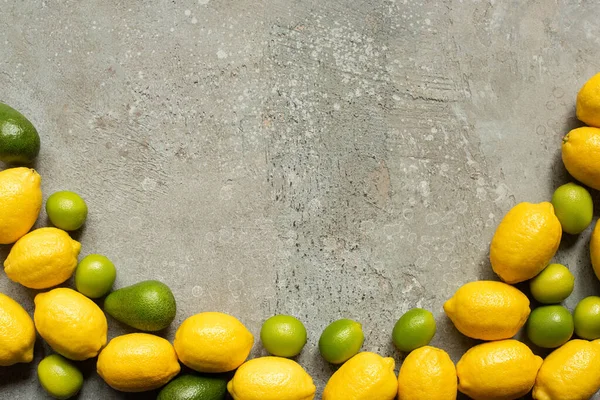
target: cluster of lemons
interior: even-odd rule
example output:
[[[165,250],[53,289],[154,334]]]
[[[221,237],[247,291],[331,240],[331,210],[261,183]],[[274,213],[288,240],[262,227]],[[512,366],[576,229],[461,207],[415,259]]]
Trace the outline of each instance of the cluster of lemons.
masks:
[[[478,281],[465,284],[444,305],[444,311],[462,334],[485,342],[470,348],[455,365],[445,351],[424,343],[407,354],[396,377],[394,359],[369,352],[360,352],[345,360],[329,380],[323,392],[322,400],[412,400],[416,399],[455,400],[459,391],[476,400],[510,400],[519,398],[531,391],[535,400],[586,400],[600,388],[600,340],[567,339],[544,359],[534,354],[527,345],[513,338],[529,319],[531,312],[529,298],[512,285],[539,277],[558,250],[563,231],[571,233],[571,227],[557,216],[551,202],[538,204],[519,203],[506,214],[495,232],[490,249],[491,268],[503,281]],[[225,387],[235,400],[313,400],[317,391],[312,378],[299,364],[289,358],[272,356],[247,360],[254,342],[253,334],[236,318],[219,312],[199,313],[184,320],[177,330],[173,344],[161,337],[147,333],[135,333],[116,337],[107,344],[107,320],[101,309],[89,298],[69,288],[58,288],[36,295],[34,321],[16,301],[0,293],[0,367],[32,361],[36,330],[55,352],[71,360],[83,360],[98,356],[97,373],[114,389],[126,392],[148,391],[162,387],[180,373],[180,363],[198,372],[211,374],[236,371]],[[39,175],[29,168],[13,168],[0,172],[0,244],[15,243],[4,264],[8,278],[30,288],[45,289],[64,283],[74,273],[81,245],[58,228],[42,228],[29,232],[38,217],[42,201]],[[600,189],[600,77],[600,73],[587,82],[578,94],[577,117],[590,126],[572,130],[563,138],[562,152],[564,164],[574,178],[594,189]],[[48,370],[39,369],[43,387],[58,398],[69,398],[80,389],[61,392],[62,387],[50,381],[58,376],[44,377]],[[600,276],[600,229],[598,224],[592,235],[591,256],[594,269]],[[69,361],[56,364],[71,378],[76,368]],[[201,398],[222,399],[226,393],[224,387]],[[162,391],[159,399],[176,398],[177,392]]]

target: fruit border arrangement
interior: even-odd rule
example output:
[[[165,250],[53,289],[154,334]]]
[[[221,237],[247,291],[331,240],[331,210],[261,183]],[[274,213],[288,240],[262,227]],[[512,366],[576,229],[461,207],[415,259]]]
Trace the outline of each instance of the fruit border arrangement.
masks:
[[[234,400],[313,400],[317,391],[309,374],[293,358],[301,352],[308,338],[304,324],[293,316],[277,315],[265,320],[260,332],[262,346],[273,355],[247,360],[255,340],[251,332],[235,317],[219,312],[203,312],[186,318],[177,330],[173,344],[158,335],[175,318],[176,300],[168,286],[158,281],[146,281],[112,291],[117,269],[107,257],[93,253],[78,262],[81,245],[66,232],[80,229],[87,217],[87,203],[75,193],[64,191],[52,194],[46,202],[46,210],[52,226],[31,230],[42,207],[41,178],[35,170],[22,166],[32,162],[39,152],[39,137],[33,125],[19,112],[0,102],[0,160],[13,165],[0,172],[0,244],[13,244],[3,266],[9,279],[31,289],[50,290],[36,295],[33,320],[19,303],[0,292],[0,367],[32,362],[36,331],[55,353],[44,358],[37,367],[40,385],[54,398],[65,399],[76,395],[85,381],[75,362],[97,357],[97,373],[113,389],[125,392],[143,392],[162,388],[157,399],[224,399],[228,391]],[[593,203],[587,188],[570,182],[556,189],[551,202],[517,204],[503,217],[490,244],[490,265],[501,281],[475,281],[464,284],[442,307],[460,333],[483,342],[469,349],[455,365],[445,351],[428,345],[437,330],[432,313],[422,309],[409,310],[396,322],[391,337],[396,347],[406,355],[396,377],[394,359],[369,352],[360,352],[364,339],[361,324],[345,318],[332,323],[320,334],[319,351],[326,361],[339,366],[325,386],[322,400],[456,399],[458,390],[475,400],[520,398],[531,391],[534,400],[588,400],[600,387],[600,297],[592,296],[581,300],[572,313],[560,304],[572,293],[575,278],[566,266],[550,263],[558,249],[563,233],[578,235],[592,223]],[[562,156],[565,167],[577,181],[600,191],[600,73],[584,84],[577,97],[577,117],[588,126],[572,130],[563,139]],[[118,336],[107,342],[107,321],[105,313],[140,332]],[[591,237],[590,253],[593,269],[600,279],[600,224],[596,225]],[[534,354],[527,344],[512,338],[525,326],[528,339],[537,346],[554,350],[544,359]],[[512,285],[529,280],[531,296],[542,305],[531,310],[529,297]],[[74,274],[74,289],[65,287],[52,288],[67,281]],[[197,372],[180,375],[180,363]]]

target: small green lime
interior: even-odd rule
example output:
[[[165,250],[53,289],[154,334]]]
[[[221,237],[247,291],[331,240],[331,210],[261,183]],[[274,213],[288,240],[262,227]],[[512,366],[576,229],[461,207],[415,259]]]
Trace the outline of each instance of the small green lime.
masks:
[[[75,273],[75,285],[77,290],[81,293],[90,298],[98,298],[107,294],[111,289],[114,283],[116,276],[116,270],[114,264],[105,256],[97,254],[91,254],[82,259],[77,266]]]
[[[549,264],[546,268],[530,281],[530,287],[531,293],[535,300],[541,303],[548,304],[552,304],[559,303],[566,299],[573,291],[575,278],[566,266],[559,264]]]
[[[348,319],[341,319],[332,323],[324,329],[319,340],[319,349],[320,353],[325,360],[333,364],[340,364],[346,361],[358,353],[364,341],[364,336],[361,324],[355,321]]]
[[[536,308],[531,313],[527,322],[527,334],[532,343],[540,347],[547,348],[556,348],[567,342],[572,336],[574,329],[574,324],[572,315],[566,308],[560,305],[548,305]]]
[[[169,383],[162,389],[158,395],[157,400],[221,400],[225,399],[227,388],[227,380],[221,377],[204,375],[200,376],[192,375],[181,375]]]
[[[570,234],[579,234],[588,227],[592,220],[593,212],[593,202],[590,193],[583,187],[574,183],[568,183],[557,188],[554,193],[551,201],[554,207],[554,211],[562,226],[563,231]]]
[[[67,399],[77,395],[83,384],[83,376],[79,369],[71,362],[58,354],[53,354],[43,359],[38,365],[37,371],[40,383],[46,392],[55,399]]]
[[[402,315],[393,328],[392,337],[393,343],[400,351],[409,352],[418,348],[428,345],[434,336],[436,331],[436,322],[431,312],[420,308],[414,308]]]
[[[264,347],[267,351],[273,355],[281,357],[294,357],[300,353],[307,341],[307,332],[302,322],[293,316],[285,315],[276,315],[266,320],[262,326],[260,334],[261,340]]]
[[[46,211],[49,218],[53,225],[66,231],[71,231],[79,229],[86,221],[88,210],[86,203],[78,194],[68,191],[60,191],[55,193],[54,193],[47,199],[46,206]]]
[[[575,332],[581,339],[594,340],[600,338],[600,297],[596,296],[589,296],[580,301],[575,308],[573,313]]]
[[[30,121],[26,117],[16,110],[6,104],[0,103],[0,161],[10,164],[28,164],[32,163],[39,153],[40,147],[40,138],[36,129]]]

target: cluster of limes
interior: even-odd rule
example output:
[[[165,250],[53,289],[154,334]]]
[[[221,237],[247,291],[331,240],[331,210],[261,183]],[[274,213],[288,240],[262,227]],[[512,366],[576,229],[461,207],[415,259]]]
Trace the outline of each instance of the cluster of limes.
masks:
[[[301,352],[307,341],[307,332],[301,321],[290,315],[275,315],[264,322],[259,335],[263,346],[272,356],[247,359],[254,344],[253,334],[235,317],[217,312],[203,312],[186,318],[177,329],[173,343],[154,334],[170,325],[175,316],[176,302],[169,288],[159,281],[146,281],[111,292],[116,275],[115,266],[103,255],[90,255],[77,263],[81,245],[66,233],[81,228],[87,217],[87,204],[78,194],[65,191],[54,193],[46,201],[46,211],[54,227],[32,230],[42,204],[39,175],[34,170],[20,167],[0,171],[0,244],[14,244],[4,263],[6,275],[12,280],[32,289],[50,289],[75,275],[75,290],[62,287],[35,295],[34,321],[17,302],[0,293],[0,366],[32,361],[36,330],[57,354],[48,355],[38,364],[38,378],[43,388],[54,398],[65,399],[76,395],[83,385],[83,376],[74,362],[98,356],[97,372],[111,388],[129,393],[161,389],[157,399],[218,400],[229,394],[236,400],[312,400],[317,392],[311,377],[293,358]],[[474,281],[461,286],[442,308],[460,333],[483,342],[469,349],[455,365],[445,351],[428,345],[437,331],[434,317],[427,309],[410,309],[396,322],[390,338],[397,348],[407,354],[396,377],[394,359],[369,352],[360,352],[365,337],[360,323],[347,319],[336,320],[325,328],[318,341],[319,353],[328,362],[339,366],[324,388],[322,400],[408,400],[419,399],[456,400],[458,390],[475,400],[516,399],[531,391],[535,400],[585,400],[600,388],[600,297],[593,296],[580,300],[572,314],[560,304],[573,292],[575,278],[565,265],[550,263],[558,249],[563,232],[578,235],[592,223],[593,205],[590,193],[582,186],[571,182],[556,189],[551,202],[517,204],[504,216],[490,244],[491,268],[503,281]],[[571,130],[562,141],[563,162],[573,177],[590,187],[600,190],[600,73],[587,82],[577,96],[577,116],[590,126]],[[0,161],[21,164],[31,162],[39,153],[39,137],[32,124],[16,110],[0,103]],[[106,314],[142,332],[115,337],[107,343]],[[593,269],[600,279],[600,223],[592,233],[590,250]],[[528,339],[539,347],[556,349],[544,359],[534,354],[525,343],[512,339],[525,325]],[[528,281],[532,297],[541,305],[531,310],[529,297],[512,285]],[[180,363],[199,373],[179,376]],[[92,299],[104,298],[104,313]],[[233,377],[221,374],[234,371]]]

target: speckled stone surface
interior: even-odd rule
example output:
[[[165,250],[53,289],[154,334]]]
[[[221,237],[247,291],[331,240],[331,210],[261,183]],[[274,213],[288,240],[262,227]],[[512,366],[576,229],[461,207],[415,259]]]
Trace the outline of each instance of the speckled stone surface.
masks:
[[[431,309],[439,326],[433,344],[448,350],[455,362],[474,341],[461,336],[443,314],[442,305],[463,282],[493,277],[487,258],[489,242],[503,214],[518,201],[547,201],[557,186],[570,180],[560,160],[561,136],[578,124],[574,116],[575,95],[583,82],[600,70],[600,4],[588,0],[532,1],[316,0],[30,1],[0,0],[0,100],[24,112],[39,129],[43,143],[37,167],[43,178],[44,197],[58,190],[75,190],[87,200],[90,210],[88,224],[76,237],[82,241],[82,254],[103,253],[118,267],[117,288],[148,279],[161,279],[173,289],[178,303],[177,317],[165,336],[171,340],[180,321],[195,313],[214,309],[236,315],[257,336],[253,357],[265,354],[257,340],[262,321],[275,313],[291,313],[305,322],[310,338],[298,361],[313,375],[319,395],[333,369],[319,357],[316,341],[325,325],[343,316],[362,322],[366,338],[363,349],[402,359],[390,342],[391,329],[400,314],[415,306]],[[566,303],[572,309],[580,297],[600,293],[588,259],[589,228],[579,238],[565,237],[556,258],[577,273],[576,289]],[[34,368],[50,349],[38,338],[33,364],[0,369],[0,399],[45,399]],[[80,364],[87,377],[79,399],[117,399],[128,397],[111,389],[95,374],[95,360]],[[1,275],[0,291],[14,297],[32,313],[34,292],[18,285]],[[109,337],[132,331],[109,318]],[[153,398],[150,393],[129,398]],[[38,226],[48,223],[42,214]]]

